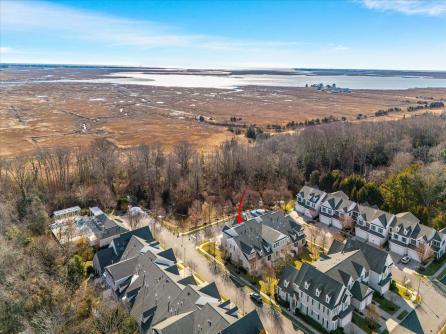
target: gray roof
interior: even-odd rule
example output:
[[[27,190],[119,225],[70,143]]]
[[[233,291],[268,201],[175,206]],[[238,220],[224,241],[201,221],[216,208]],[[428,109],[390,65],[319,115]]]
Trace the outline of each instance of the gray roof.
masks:
[[[99,266],[99,268],[94,268],[97,270],[101,273],[103,272],[104,268],[120,260],[119,259],[119,258],[114,251],[113,248],[107,248],[97,251],[94,257],[95,259],[94,263],[97,262]]]
[[[324,206],[328,206],[329,207],[333,210],[343,211],[344,212],[348,212],[356,208],[357,204],[349,199],[347,195],[342,191],[338,191],[333,193],[328,194],[324,202],[323,201]]]
[[[260,257],[264,257],[272,253],[271,245],[275,242],[289,236],[293,242],[299,238],[298,233],[303,230],[302,226],[289,216],[286,216],[278,212],[267,212],[263,214],[239,224],[231,226],[226,225],[223,229],[223,233],[233,238],[245,255],[247,256],[254,252]]]
[[[290,265],[287,265],[283,270],[279,279],[278,283],[278,287],[279,287],[284,291],[290,294],[294,291],[293,289],[292,282],[294,282],[299,272],[296,268]]]
[[[351,292],[353,297],[358,300],[361,301],[363,300],[369,295],[373,292],[373,290],[363,283],[356,280],[352,287]]]
[[[136,257],[132,257],[134,258],[127,259],[108,266],[105,269],[111,276],[115,282],[116,281],[119,280],[123,278],[131,276],[133,274],[135,267],[138,262],[138,258]]]
[[[328,259],[316,262],[314,265],[316,268],[345,285],[349,283],[350,278],[354,281],[360,277],[362,271],[364,270],[368,272],[370,268],[366,259],[360,250],[355,250],[348,252],[343,252],[332,254]]]
[[[149,243],[154,241],[154,239],[149,227],[145,226],[140,228],[120,234],[117,238],[113,239],[113,242],[115,246],[118,256],[120,256],[124,251],[129,241],[132,236],[136,236]]]
[[[172,318],[168,318],[154,326],[154,329],[163,334],[178,334],[182,333],[199,334],[213,334],[218,333],[232,323],[221,314],[215,306],[210,304],[206,304],[202,306],[195,305],[193,311],[177,315]]]
[[[302,291],[328,308],[332,309],[338,305],[343,299],[348,291],[345,285],[327,274],[319,270],[313,266],[306,263],[303,263],[298,272],[293,281],[298,287]],[[330,301],[326,302],[326,295],[330,296]],[[309,283],[308,289],[305,289],[305,282]],[[316,290],[321,291],[318,297],[316,293]]]
[[[303,186],[300,191],[299,190],[298,196],[300,196],[306,200],[309,200],[310,202],[317,203],[320,199],[325,197],[327,195],[324,191],[308,186]]]
[[[256,310],[253,310],[245,316],[232,324],[228,327],[221,331],[221,334],[241,334],[239,333],[248,334],[259,334],[264,328],[262,323]]]
[[[378,220],[383,228],[385,228],[391,223],[394,218],[394,215],[389,213],[369,206],[363,205],[359,205],[358,208],[359,215],[363,218],[364,221],[370,222],[373,220],[378,219]]]
[[[356,239],[349,239],[343,246],[343,247],[334,253],[337,253],[342,251],[346,252],[350,252],[356,250],[361,250],[361,251],[367,262],[370,269],[377,273],[382,273],[385,267],[386,262],[388,257],[391,257],[386,251],[382,249]],[[331,248],[330,248],[329,254],[333,253]]]
[[[430,242],[435,236],[437,232],[436,230],[426,225],[420,224],[419,219],[409,212],[396,214],[396,218],[391,225],[393,233],[396,233],[405,237],[410,238],[416,239],[423,238],[426,242]]]

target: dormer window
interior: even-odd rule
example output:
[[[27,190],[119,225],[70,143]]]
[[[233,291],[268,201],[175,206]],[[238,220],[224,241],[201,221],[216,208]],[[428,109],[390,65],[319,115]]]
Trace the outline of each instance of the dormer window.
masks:
[[[319,297],[321,292],[319,289],[316,289],[316,293],[315,291],[317,297]]]
[[[404,232],[405,236],[408,232],[408,231],[405,227]]]
[[[331,297],[327,294],[325,297],[325,299],[326,303],[330,303]]]
[[[396,228],[397,232],[400,232],[401,228],[401,226],[399,226]]]
[[[287,288],[290,282],[286,280],[284,280],[284,287]]]
[[[305,289],[309,289],[310,284],[308,284],[310,283],[306,281],[304,284]]]

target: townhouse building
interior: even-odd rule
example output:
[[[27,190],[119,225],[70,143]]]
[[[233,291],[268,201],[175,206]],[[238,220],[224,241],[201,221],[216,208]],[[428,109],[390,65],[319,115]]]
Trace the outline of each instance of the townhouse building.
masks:
[[[269,265],[276,260],[283,257],[292,252],[297,254],[300,247],[305,244],[305,236],[303,228],[291,217],[278,212],[264,212],[257,216],[247,220],[240,224],[225,225],[222,236],[221,245],[231,262],[242,267],[248,272],[254,275],[259,274],[265,267],[265,265]]]
[[[345,284],[333,278],[309,264],[304,263],[299,270],[290,266],[286,267],[278,283],[278,296],[289,303],[291,311],[295,313],[299,312],[310,317],[319,323],[328,331],[336,330],[339,327],[346,327],[351,321],[353,308],[351,305],[352,294]]]
[[[446,228],[438,231],[428,226],[421,224],[418,218],[409,212],[404,212],[396,215],[390,226],[390,231],[389,246],[391,251],[403,256],[407,256],[419,262],[422,262],[432,255],[438,258],[442,257],[445,253],[446,249]]]
[[[315,188],[307,186],[304,186],[299,192],[296,197],[295,210],[299,213],[305,216],[310,219],[314,219],[319,215],[320,207],[327,195],[325,192]]]
[[[367,306],[371,304],[374,290],[382,294],[388,291],[391,277],[390,270],[392,261],[388,253],[378,248],[355,239],[351,239],[346,243],[334,242],[329,251],[327,257],[311,265],[304,262],[300,269],[289,266],[283,272],[279,281],[277,290],[279,298],[288,302],[292,311],[301,313],[314,319],[328,331],[335,330],[339,327],[344,327],[351,321],[353,309],[363,312]]]
[[[351,229],[356,218],[358,213],[358,205],[354,202],[349,200],[348,196],[342,191],[337,191],[326,196],[320,207],[319,220],[328,226],[333,226],[339,229]]]
[[[321,191],[310,187],[304,186],[297,196],[296,211],[303,215],[306,209],[303,205],[313,208],[319,208],[319,221],[324,224],[342,230],[348,230],[353,229],[356,238],[382,248],[388,241],[390,250],[402,256],[408,256],[415,261],[424,262],[429,256],[431,252],[437,258],[443,257],[446,252],[446,228],[439,231],[420,223],[418,219],[411,213],[407,212],[396,214],[392,214],[377,208],[351,201],[347,195],[341,191],[321,195]],[[315,204],[308,206],[307,201]],[[312,217],[317,216],[312,211]],[[316,194],[320,195],[316,200]]]
[[[363,205],[358,205],[358,214],[356,219],[355,230],[355,234],[360,238],[372,244],[379,246],[383,246],[388,239],[389,229],[390,231],[390,226],[395,219],[395,215],[386,212],[375,208]]]

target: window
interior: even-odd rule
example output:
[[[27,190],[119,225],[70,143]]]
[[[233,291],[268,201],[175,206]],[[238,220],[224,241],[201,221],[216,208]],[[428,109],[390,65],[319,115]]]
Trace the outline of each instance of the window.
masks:
[[[371,228],[374,232],[376,229],[375,225],[371,225]]]
[[[411,243],[412,245],[416,245],[416,240],[412,238],[411,239]]]
[[[383,233],[383,229],[382,228],[378,228],[379,233]]]
[[[402,240],[405,244],[407,242],[407,238],[403,237],[402,236]]]
[[[271,255],[268,255],[268,258],[267,258],[269,262],[271,259]]]

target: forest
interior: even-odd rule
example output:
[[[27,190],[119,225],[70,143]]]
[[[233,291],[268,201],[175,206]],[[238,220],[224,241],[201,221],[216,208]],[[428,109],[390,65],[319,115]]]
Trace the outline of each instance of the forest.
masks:
[[[47,227],[50,222],[48,212],[74,205],[84,208],[97,205],[106,211],[125,210],[129,201],[150,209],[157,217],[161,216],[182,228],[208,221],[221,215],[234,213],[242,192],[246,191],[245,208],[277,208],[278,204],[291,201],[302,185],[309,184],[327,191],[341,190],[358,202],[377,206],[392,213],[411,211],[424,223],[439,229],[446,226],[446,115],[426,115],[385,122],[335,122],[307,127],[295,134],[282,134],[270,136],[258,136],[246,144],[233,139],[210,151],[199,151],[185,141],[168,150],[160,144],[120,150],[105,139],[99,139],[86,147],[60,147],[56,149],[39,151],[35,155],[0,160],[0,333],[14,333],[28,329],[36,333],[137,333],[135,323],[118,304],[101,302],[100,291],[86,282],[93,251],[86,243],[61,249],[51,237]]]

